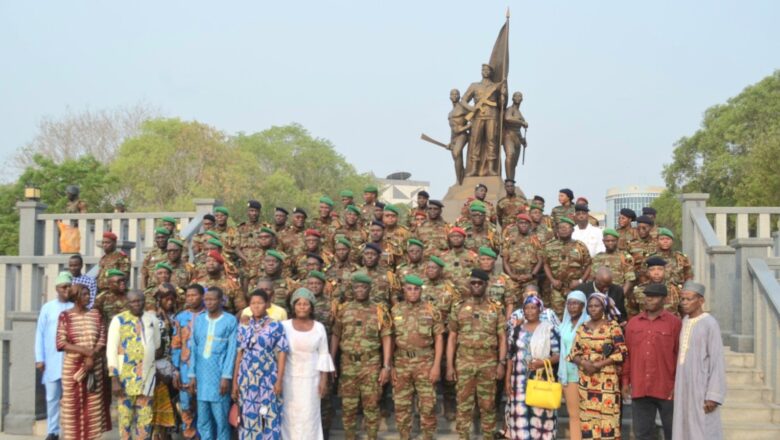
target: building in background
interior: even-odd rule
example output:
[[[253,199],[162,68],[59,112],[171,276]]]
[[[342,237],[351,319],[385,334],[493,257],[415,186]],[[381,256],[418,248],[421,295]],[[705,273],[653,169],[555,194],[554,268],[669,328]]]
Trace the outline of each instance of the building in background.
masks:
[[[650,205],[654,199],[660,196],[665,188],[654,186],[626,186],[624,187],[616,187],[608,189],[606,196],[606,217],[607,227],[616,227],[619,213],[621,209],[626,208],[632,209],[640,216],[642,208]]]
[[[417,193],[424,190],[428,191],[430,186],[430,182],[426,181],[409,180],[411,174],[407,172],[398,172],[387,176],[385,179],[377,179],[379,190],[379,200],[384,203],[399,204],[404,204],[412,208],[416,202]]]

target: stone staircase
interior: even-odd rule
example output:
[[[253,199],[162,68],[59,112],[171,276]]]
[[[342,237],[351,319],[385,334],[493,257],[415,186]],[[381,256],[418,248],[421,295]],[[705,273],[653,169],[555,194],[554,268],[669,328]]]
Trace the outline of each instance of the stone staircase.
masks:
[[[763,377],[764,373],[755,367],[755,355],[751,353],[735,353],[727,350],[725,354],[726,361],[727,387],[726,401],[723,407],[721,415],[726,439],[741,440],[775,440],[780,439],[780,406],[772,404],[770,399],[772,390],[766,386]]]

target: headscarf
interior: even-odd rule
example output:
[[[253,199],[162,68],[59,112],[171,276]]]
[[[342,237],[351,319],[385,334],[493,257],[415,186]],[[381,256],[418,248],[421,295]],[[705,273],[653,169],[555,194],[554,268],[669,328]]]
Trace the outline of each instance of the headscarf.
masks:
[[[293,305],[300,299],[304,299],[310,302],[311,305],[314,306],[316,300],[314,294],[308,289],[304,287],[301,287],[294,292],[291,298],[291,304]]]
[[[532,358],[539,359],[545,359],[550,357],[552,332],[554,325],[547,321],[541,319],[542,313],[544,309],[543,301],[538,297],[530,294],[523,302],[523,308],[528,304],[534,304],[538,306],[539,310],[539,323],[532,335],[529,345],[529,350]],[[521,325],[516,325],[513,330],[510,342],[510,352],[513,356],[516,352],[517,346],[517,342],[521,329]]]
[[[55,281],[55,286],[63,285],[66,284],[68,285],[72,284],[72,280],[73,278],[69,271],[64,271],[59,273]]]
[[[560,366],[558,370],[558,375],[559,381],[563,384],[575,381],[578,377],[569,377],[567,365],[569,362],[565,360],[569,355],[572,347],[573,337],[568,341],[567,335],[576,335],[577,330],[583,323],[589,319],[587,311],[587,307],[583,307],[582,313],[576,323],[572,323],[572,319],[567,307],[564,312],[563,321],[558,328],[561,336],[560,351]],[[570,300],[575,300],[587,305],[587,299],[585,294],[579,290],[574,290],[569,293],[567,297],[567,302]]]
[[[81,275],[72,279],[72,285],[80,285],[84,286],[88,288],[90,292],[90,301],[87,308],[91,310],[93,307],[95,298],[97,294],[97,285],[95,279],[89,276],[85,275]]]
[[[605,316],[610,320],[617,319],[621,315],[615,304],[613,299],[609,297],[605,294],[599,292],[595,292],[588,297],[588,301],[592,298],[596,297],[600,300],[604,308]]]

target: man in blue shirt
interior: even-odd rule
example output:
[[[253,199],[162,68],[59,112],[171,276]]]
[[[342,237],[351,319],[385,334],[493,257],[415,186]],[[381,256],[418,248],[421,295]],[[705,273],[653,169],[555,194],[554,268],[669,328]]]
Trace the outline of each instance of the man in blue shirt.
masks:
[[[44,304],[41,308],[37,324],[35,343],[35,356],[36,368],[43,372],[42,381],[46,391],[47,413],[47,435],[46,440],[55,440],[59,438],[60,401],[62,393],[61,376],[62,372],[63,354],[57,350],[56,343],[57,330],[60,313],[73,307],[73,303],[69,299],[70,288],[72,277],[69,272],[61,272],[57,278],[55,283],[57,298]]]

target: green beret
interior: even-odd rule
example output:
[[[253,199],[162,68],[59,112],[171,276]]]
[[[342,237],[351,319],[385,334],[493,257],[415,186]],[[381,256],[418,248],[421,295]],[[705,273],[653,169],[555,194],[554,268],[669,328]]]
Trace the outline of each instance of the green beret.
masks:
[[[229,212],[227,208],[223,206],[219,206],[214,209],[214,212],[218,212],[223,214],[227,216],[229,216]]]
[[[333,207],[335,203],[330,197],[326,196],[322,196],[319,200],[319,203],[323,203],[331,207]]]
[[[371,277],[370,278],[367,274],[360,272],[355,274],[352,277],[352,281],[355,282],[363,283],[371,285],[373,281]]]
[[[343,236],[341,236],[336,239],[337,244],[338,243],[340,243],[350,248],[352,247],[352,244],[350,240]]]
[[[497,259],[497,255],[494,250],[486,246],[482,246],[479,248],[479,252],[478,252],[480,256],[483,255],[488,256],[494,259]]]
[[[605,228],[603,232],[603,236],[605,237],[609,235],[617,238],[620,238],[620,236],[618,232],[615,229],[611,228]]]
[[[559,223],[566,223],[572,226],[575,226],[575,223],[571,218],[567,217],[562,217],[559,219]]]
[[[166,217],[162,217],[161,220],[163,222],[168,222],[173,224],[177,224],[177,220],[173,217],[169,216],[164,216]]]
[[[212,244],[221,248],[223,247],[223,243],[219,240],[215,238],[211,238],[206,242]]]
[[[529,210],[536,209],[543,211],[543,208],[540,206],[536,204],[530,204],[529,206]]]
[[[169,271],[169,272],[173,272],[173,268],[166,262],[160,262],[155,265],[155,271],[159,269],[165,269]]]
[[[416,245],[422,248],[424,248],[424,244],[422,241],[413,238],[408,240],[408,245]]]
[[[155,234],[158,234],[167,236],[171,235],[171,231],[170,231],[166,228],[162,227],[159,227],[155,228]]]
[[[365,186],[363,192],[366,193],[373,193],[378,194],[378,187],[375,185],[372,184]]]
[[[670,229],[662,227],[658,229],[658,236],[665,236],[673,239],[675,238],[673,233]]]
[[[445,267],[445,262],[440,258],[436,256],[431,256],[429,260],[435,263],[441,267]]]
[[[261,233],[267,233],[273,236],[276,236],[276,232],[272,229],[267,227],[261,227],[260,230]]]
[[[400,214],[400,212],[398,208],[391,204],[386,204],[384,208],[384,211],[388,211],[398,215]]]
[[[109,277],[118,276],[122,277],[126,277],[126,273],[118,269],[110,269],[106,271],[106,276]]]
[[[353,198],[354,196],[353,192],[350,190],[347,189],[345,190],[340,191],[340,197],[344,197]]]
[[[280,252],[274,249],[270,249],[268,250],[267,250],[265,255],[274,257],[280,261],[281,262],[283,262],[285,258],[283,254]]]
[[[351,204],[347,206],[346,209],[355,213],[359,215],[363,214],[362,213],[360,209],[356,206]]]
[[[210,236],[216,239],[220,239],[220,237],[219,233],[213,230],[208,230],[210,231],[206,231],[205,234]]]
[[[319,279],[324,282],[326,281],[326,277],[324,273],[323,273],[319,271],[313,270],[308,273],[308,277],[313,277]]]
[[[411,274],[410,275],[406,275],[404,278],[404,283],[406,283],[414,285],[420,287],[423,285],[423,280],[419,277],[415,275]]]
[[[470,204],[469,209],[472,212],[480,212],[486,215],[487,211],[484,204],[480,202],[476,201]]]
[[[184,245],[183,241],[180,240],[175,238],[172,238],[168,240],[169,245],[171,243],[172,243],[177,245],[182,248],[184,247]]]

